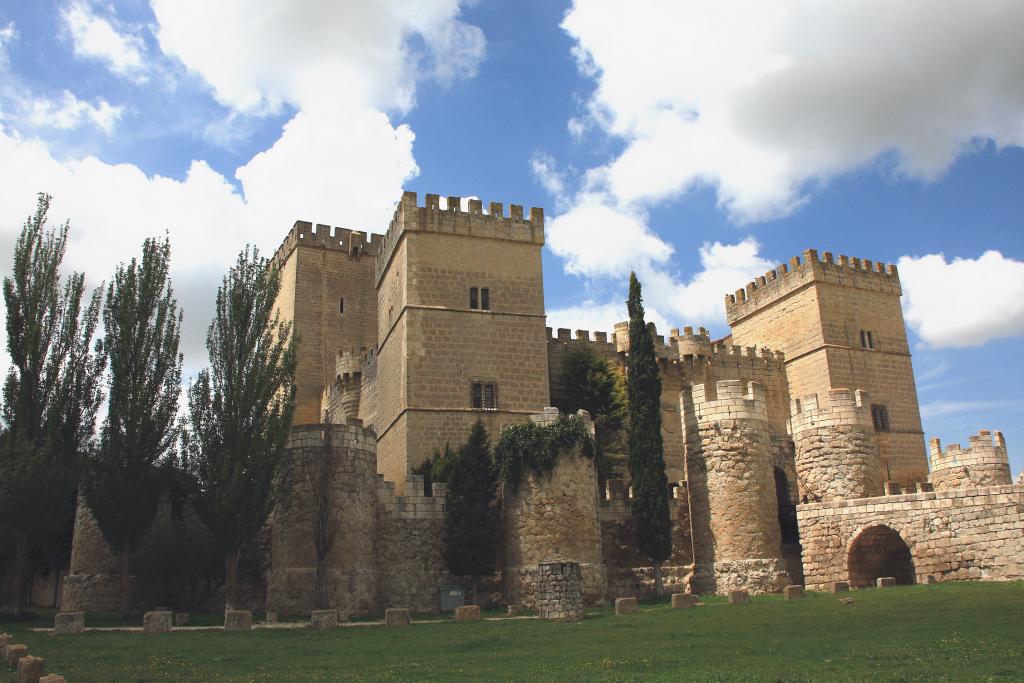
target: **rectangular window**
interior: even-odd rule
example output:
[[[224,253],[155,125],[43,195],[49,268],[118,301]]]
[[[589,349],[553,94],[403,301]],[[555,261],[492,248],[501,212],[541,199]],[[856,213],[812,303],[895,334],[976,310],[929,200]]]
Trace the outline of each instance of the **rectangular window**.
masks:
[[[470,287],[470,301],[469,305],[471,309],[478,309],[478,287]]]
[[[344,297],[340,298],[339,309],[339,313],[343,315],[345,311],[345,302]]]
[[[874,347],[872,332],[865,330],[860,330],[861,347],[867,349],[872,350],[876,347]]]
[[[872,417],[875,430],[879,432],[886,431],[890,431],[890,424],[887,409],[884,405],[873,404],[871,407]]]
[[[480,292],[481,302],[481,310],[490,310],[489,288],[481,288]]]
[[[497,401],[497,387],[496,383],[490,382],[471,382],[471,400],[473,409],[486,410],[497,410],[498,406]]]

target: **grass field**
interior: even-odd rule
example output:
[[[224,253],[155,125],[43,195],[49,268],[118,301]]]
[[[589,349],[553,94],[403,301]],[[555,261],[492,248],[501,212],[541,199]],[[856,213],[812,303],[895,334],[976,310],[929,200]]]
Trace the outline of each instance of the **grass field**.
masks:
[[[749,606],[732,606],[717,597],[692,610],[673,610],[665,603],[642,605],[638,615],[615,617],[610,609],[592,610],[584,622],[562,623],[522,620],[420,624],[404,630],[352,626],[325,633],[308,630],[256,630],[248,633],[182,632],[160,635],[137,633],[96,633],[59,637],[30,631],[29,627],[53,624],[48,615],[16,622],[0,619],[0,628],[29,646],[29,653],[44,657],[47,670],[64,674],[70,683],[93,681],[323,681],[346,680],[634,680],[779,681],[1024,680],[1024,582],[1006,583],[964,583],[857,591],[840,596],[810,593],[804,600],[787,602],[776,596],[756,597]],[[110,625],[110,620],[90,616],[87,625]],[[852,604],[841,604],[838,597],[852,597]],[[0,679],[14,681],[14,674],[2,673]]]

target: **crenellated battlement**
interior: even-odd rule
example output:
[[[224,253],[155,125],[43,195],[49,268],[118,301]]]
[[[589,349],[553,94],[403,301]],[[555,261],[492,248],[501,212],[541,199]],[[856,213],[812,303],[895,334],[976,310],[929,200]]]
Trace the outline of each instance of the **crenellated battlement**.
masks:
[[[708,424],[724,420],[738,419],[767,421],[766,396],[764,386],[758,382],[739,380],[721,380],[711,384],[696,384],[691,387],[689,392],[683,391],[681,395],[682,408],[687,419],[695,418],[698,423]]]
[[[272,261],[280,266],[298,246],[308,246],[346,253],[354,258],[363,257],[377,257],[385,236],[369,233],[321,224],[314,225],[310,222],[298,220],[289,231],[276,251]]]
[[[444,508],[447,488],[447,484],[436,482],[432,484],[431,496],[425,493],[425,477],[421,475],[407,475],[405,482],[404,495],[397,495],[395,482],[385,480],[382,474],[377,474],[377,497],[382,513],[402,520],[423,519],[443,520],[444,516]]]
[[[939,438],[934,438],[929,443],[930,459],[930,471],[929,480],[935,485],[937,490],[968,487],[1001,485],[1012,483],[1006,443],[1002,433],[998,431],[981,430],[975,435],[969,437],[969,446],[965,449],[958,443],[949,445],[944,451]]]
[[[423,207],[418,205],[417,193],[406,191],[401,198],[381,244],[376,265],[376,277],[378,282],[387,268],[394,250],[406,232],[418,231],[443,233],[529,243],[544,245],[544,214],[542,208],[532,207],[525,218],[522,205],[514,204],[509,205],[508,217],[504,216],[504,205],[498,202],[490,202],[487,213],[483,209],[483,203],[478,199],[470,199],[467,203],[467,210],[462,210],[462,198],[457,196],[447,196],[445,208],[441,209],[441,196],[436,194],[425,194]]]
[[[831,252],[824,252],[820,259],[817,250],[807,249],[802,256],[794,256],[788,264],[783,264],[748,283],[745,287],[725,296],[727,319],[730,325],[793,291],[816,281],[821,281],[889,293],[898,296],[902,294],[898,272],[895,265],[842,255],[835,258]]]
[[[370,352],[364,347],[357,349],[348,349],[339,351],[336,358],[336,382],[346,382],[352,379],[358,379],[362,374],[369,358]]]
[[[806,430],[827,427],[859,425],[873,430],[873,426],[868,393],[859,389],[833,388],[823,397],[813,394],[791,400],[791,430],[793,434]]]

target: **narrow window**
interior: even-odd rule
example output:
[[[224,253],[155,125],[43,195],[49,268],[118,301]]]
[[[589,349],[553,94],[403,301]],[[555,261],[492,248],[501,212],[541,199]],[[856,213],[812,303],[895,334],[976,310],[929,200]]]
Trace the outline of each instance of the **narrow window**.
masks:
[[[875,430],[881,432],[886,431],[890,431],[890,427],[889,418],[886,407],[882,405],[874,404],[871,407],[872,417]]]
[[[478,309],[478,287],[470,287],[470,309]]]
[[[345,311],[345,302],[344,297],[340,297],[339,308],[339,312],[342,316],[343,315]]]
[[[865,330],[860,330],[860,337],[862,348],[873,350],[874,346],[872,332]]]
[[[489,288],[481,288],[480,292],[481,300],[481,310],[490,310]]]
[[[484,410],[496,410],[498,406],[497,401],[497,387],[495,383],[489,382],[471,382],[471,404],[473,409]]]

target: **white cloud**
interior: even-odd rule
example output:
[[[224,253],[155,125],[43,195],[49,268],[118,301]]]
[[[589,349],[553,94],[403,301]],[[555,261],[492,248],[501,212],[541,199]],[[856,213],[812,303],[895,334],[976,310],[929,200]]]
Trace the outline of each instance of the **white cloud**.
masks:
[[[1010,400],[957,401],[949,401],[942,400],[926,403],[921,406],[921,417],[926,419],[962,413],[976,412],[1018,408],[1024,407],[1020,401]]]
[[[65,130],[74,129],[86,123],[92,123],[108,134],[112,132],[114,126],[124,111],[124,107],[111,105],[104,99],[98,99],[96,105],[80,100],[70,91],[65,90],[59,101],[40,98],[34,99],[27,119],[35,127],[50,127]]]
[[[555,159],[549,154],[542,152],[537,152],[530,159],[531,171],[547,192],[553,196],[559,204],[565,201],[567,189],[565,179],[557,169]]]
[[[144,44],[140,38],[125,32],[119,32],[110,21],[95,14],[88,2],[71,2],[60,14],[71,37],[75,53],[81,56],[102,60],[115,73],[129,77],[138,82],[145,82]]]
[[[610,340],[616,323],[628,321],[628,314],[624,294],[622,300],[605,302],[586,301],[580,304],[553,309],[547,313],[547,325],[554,329],[563,328],[572,330],[574,339],[576,330],[587,330],[591,332],[607,332]],[[645,318],[649,323],[654,321],[659,334],[667,335],[671,324],[654,308],[645,304]]]
[[[950,262],[941,254],[932,254],[921,257],[903,256],[898,265],[904,292],[903,305],[906,322],[928,344],[935,347],[974,346],[994,338],[1024,334],[1024,261],[1004,257],[999,251],[985,251],[978,259],[955,258]]]
[[[1019,40],[1019,27],[1024,24],[1024,4],[1010,0],[888,1],[764,3],[757,0],[685,2],[577,0],[562,25],[574,41],[581,72],[595,77],[597,87],[586,113],[593,123],[626,142],[625,150],[594,175],[617,204],[651,202],[676,196],[701,183],[715,186],[721,206],[739,223],[784,216],[805,201],[808,183],[826,180],[894,152],[898,174],[925,180],[935,179],[978,138],[992,139],[998,145],[1024,145],[1020,114],[1024,106],[1024,41]]]
[[[14,22],[10,22],[5,26],[0,29],[0,65],[6,64],[9,59],[7,52],[9,46],[13,41],[17,39],[18,35]]]

